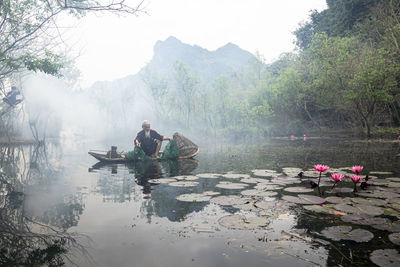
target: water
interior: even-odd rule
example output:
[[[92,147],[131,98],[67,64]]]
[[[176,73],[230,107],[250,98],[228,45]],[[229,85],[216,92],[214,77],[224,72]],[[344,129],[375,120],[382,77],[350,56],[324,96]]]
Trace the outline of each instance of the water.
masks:
[[[215,191],[225,195],[240,195],[241,190],[224,189],[214,187],[221,181],[240,182],[232,179],[198,179],[195,187],[174,187],[167,184],[148,184],[148,178],[163,178],[204,173],[234,173],[251,174],[252,169],[269,169],[281,172],[283,167],[295,167],[307,170],[319,162],[336,168],[362,164],[366,171],[391,171],[391,175],[379,175],[384,178],[400,176],[399,156],[400,143],[389,141],[365,141],[338,139],[310,139],[306,141],[282,139],[265,140],[256,144],[224,144],[214,143],[200,144],[200,153],[195,160],[106,165],[100,164],[87,154],[87,150],[106,147],[100,143],[85,141],[71,143],[65,142],[52,142],[43,147],[1,147],[0,160],[3,171],[14,179],[2,183],[1,199],[3,236],[0,247],[10,249],[2,252],[2,264],[17,265],[23,262],[45,262],[36,249],[40,248],[54,264],[63,261],[68,265],[91,266],[274,266],[346,265],[355,264],[371,264],[368,258],[371,252],[377,248],[400,248],[388,240],[388,232],[365,226],[358,227],[371,231],[375,237],[367,243],[356,243],[352,241],[333,241],[318,235],[327,226],[344,225],[339,216],[310,212],[295,204],[267,211],[268,225],[259,229],[247,230],[228,229],[218,222],[220,218],[234,213],[252,217],[256,212],[242,208],[213,204],[209,202],[183,202],[176,199],[181,194]],[[284,195],[298,195],[281,190],[276,190],[278,200]],[[45,246],[55,248],[67,248],[43,251]],[[255,184],[250,184],[246,189],[252,188]],[[315,189],[312,195],[319,195]],[[301,186],[297,184],[284,186]]]

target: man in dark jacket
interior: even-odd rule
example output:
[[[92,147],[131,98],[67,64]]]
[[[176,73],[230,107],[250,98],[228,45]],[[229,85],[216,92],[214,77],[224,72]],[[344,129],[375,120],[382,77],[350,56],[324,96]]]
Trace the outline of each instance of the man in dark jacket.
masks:
[[[17,99],[17,96],[20,95],[20,91],[18,90],[16,86],[12,86],[11,91],[7,93],[6,97],[2,99],[4,100],[3,101],[11,106],[19,104],[21,101],[22,103],[22,99]]]
[[[141,147],[146,154],[146,155],[151,157],[156,158],[158,157],[161,146],[163,140],[172,140],[172,138],[166,137],[159,134],[154,130],[150,129],[150,122],[145,120],[142,124],[142,128],[143,130],[138,133],[136,138],[135,139],[135,144],[137,147]]]

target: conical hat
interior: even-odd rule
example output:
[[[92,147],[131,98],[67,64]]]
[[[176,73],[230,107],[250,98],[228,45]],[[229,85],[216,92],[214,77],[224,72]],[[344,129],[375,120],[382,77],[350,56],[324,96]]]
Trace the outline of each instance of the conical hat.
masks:
[[[190,158],[195,156],[199,153],[199,149],[197,145],[195,144],[190,140],[179,133],[175,133],[173,136],[174,141],[177,143],[179,150],[179,158]]]

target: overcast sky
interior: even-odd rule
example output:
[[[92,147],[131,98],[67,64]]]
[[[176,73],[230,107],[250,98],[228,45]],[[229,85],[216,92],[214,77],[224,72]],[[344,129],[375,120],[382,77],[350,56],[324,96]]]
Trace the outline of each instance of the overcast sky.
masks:
[[[202,47],[209,50],[215,50],[227,43],[231,42],[252,53],[259,51],[269,63],[274,60],[282,53],[293,50],[294,35],[292,33],[298,26],[300,22],[307,20],[310,10],[322,10],[326,8],[326,0],[179,0],[145,0],[144,4],[148,13],[137,16],[119,17],[110,14],[104,15],[90,15],[82,19],[74,30],[69,30],[69,40],[75,52],[79,51],[80,56],[75,61],[82,74],[80,83],[82,87],[87,87],[96,81],[112,80],[136,73],[150,60],[153,54],[153,47],[157,40],[164,40],[170,36],[174,36],[185,43]],[[134,4],[135,0],[128,0]]]

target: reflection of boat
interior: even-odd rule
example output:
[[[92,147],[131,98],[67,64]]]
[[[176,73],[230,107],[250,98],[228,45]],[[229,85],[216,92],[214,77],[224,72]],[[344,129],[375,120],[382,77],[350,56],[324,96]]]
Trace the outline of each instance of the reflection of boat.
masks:
[[[196,156],[199,152],[198,146],[188,139],[181,134],[175,133],[173,136],[173,138],[176,143],[178,147],[179,153],[178,159],[190,159]],[[89,154],[98,160],[102,162],[115,163],[122,163],[131,161],[124,156],[128,153],[117,153],[116,151],[117,147],[112,146],[110,151],[105,153],[100,153],[93,151],[89,151],[88,154]]]

